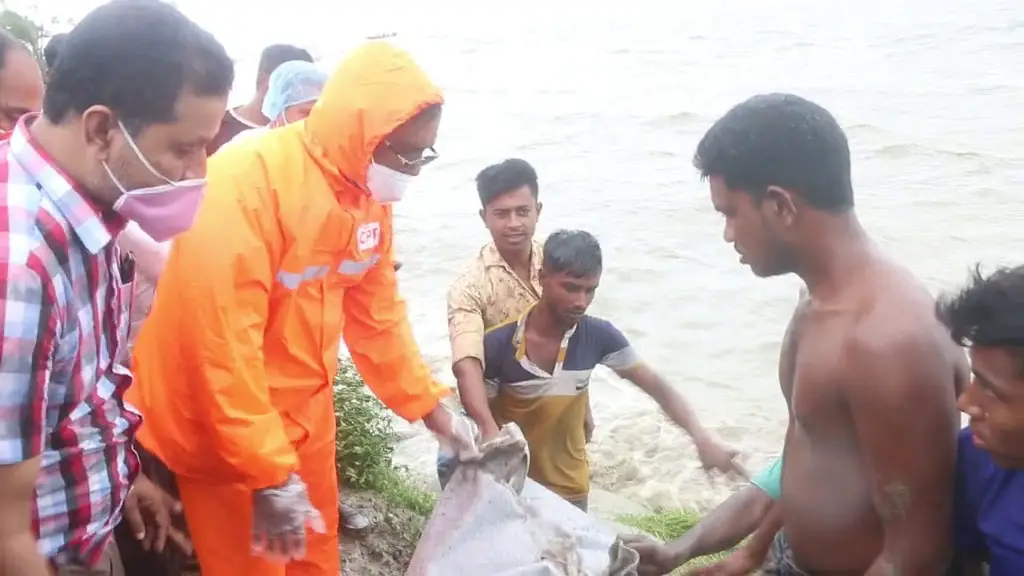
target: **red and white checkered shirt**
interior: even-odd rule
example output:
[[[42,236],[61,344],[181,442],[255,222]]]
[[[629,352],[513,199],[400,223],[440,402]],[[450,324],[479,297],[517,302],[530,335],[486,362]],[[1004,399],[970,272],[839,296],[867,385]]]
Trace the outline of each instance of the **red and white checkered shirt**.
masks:
[[[10,465],[41,457],[41,471],[37,480],[33,517],[40,554],[59,563],[95,564],[108,543],[140,465],[131,444],[142,417],[122,400],[132,380],[130,371],[115,361],[127,343],[134,271],[130,261],[123,261],[114,240],[125,225],[123,217],[99,208],[79,190],[29,134],[28,126],[36,117],[24,117],[6,141],[0,141],[0,285],[0,465]]]

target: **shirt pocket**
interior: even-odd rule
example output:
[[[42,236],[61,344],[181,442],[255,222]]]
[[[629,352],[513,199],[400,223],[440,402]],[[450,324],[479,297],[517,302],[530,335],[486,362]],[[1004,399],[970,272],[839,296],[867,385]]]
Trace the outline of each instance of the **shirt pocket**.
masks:
[[[135,300],[135,291],[137,287],[137,279],[133,257],[129,256],[121,260],[119,265],[115,265],[111,279],[114,286],[111,311],[115,323],[114,330],[116,341],[114,351],[114,371],[120,374],[130,374],[127,369],[130,365],[130,339],[136,335],[132,333],[132,313]]]

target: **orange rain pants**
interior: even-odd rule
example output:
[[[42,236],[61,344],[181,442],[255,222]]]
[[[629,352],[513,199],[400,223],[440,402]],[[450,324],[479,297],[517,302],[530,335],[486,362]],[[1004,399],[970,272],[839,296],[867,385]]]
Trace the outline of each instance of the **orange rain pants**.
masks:
[[[365,190],[367,170],[374,150],[388,134],[426,107],[443,102],[440,91],[406,53],[384,42],[371,42],[353,51],[332,75],[308,119],[221,150],[208,163],[208,190],[193,228],[174,241],[147,321],[133,350],[136,381],[126,397],[145,417],[137,439],[176,474],[187,520],[204,576],[336,575],[339,571],[332,382],[342,335],[360,375],[382,402],[408,421],[419,420],[435,407],[447,390],[433,380],[412,337],[404,302],[398,295],[392,256],[392,216],[390,207],[374,201]],[[309,485],[312,502],[324,515],[330,534],[310,536],[307,560],[282,566],[251,556],[251,491],[281,484],[294,471]]]

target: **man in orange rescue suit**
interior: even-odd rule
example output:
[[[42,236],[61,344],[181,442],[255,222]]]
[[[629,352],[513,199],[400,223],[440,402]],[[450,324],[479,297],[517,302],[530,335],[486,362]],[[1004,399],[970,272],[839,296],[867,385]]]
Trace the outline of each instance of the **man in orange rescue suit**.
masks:
[[[266,133],[258,142],[224,149],[209,160],[207,193],[193,228],[172,246],[150,315],[135,345],[134,367],[138,378],[127,397],[145,416],[138,441],[175,474],[191,538],[204,576],[338,575],[337,492],[332,381],[337,365],[339,339],[343,337],[360,374],[379,399],[407,421],[423,420],[427,428],[459,449],[472,450],[470,425],[439,404],[447,389],[434,381],[412,336],[404,301],[398,295],[392,257],[392,202],[400,200],[407,185],[432,160],[443,100],[441,93],[408,54],[385,42],[371,42],[354,50],[337,68],[307,120]]]

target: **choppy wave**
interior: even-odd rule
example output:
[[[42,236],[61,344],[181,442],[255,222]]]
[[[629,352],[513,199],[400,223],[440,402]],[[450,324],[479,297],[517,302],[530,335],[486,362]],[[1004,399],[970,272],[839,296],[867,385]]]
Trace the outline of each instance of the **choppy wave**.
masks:
[[[473,178],[483,165],[515,153],[538,166],[544,207],[539,234],[561,227],[584,227],[600,237],[607,267],[592,312],[616,323],[645,358],[692,402],[703,422],[720,437],[740,448],[753,471],[780,452],[787,418],[777,379],[778,346],[798,291],[796,279],[759,280],[737,263],[734,251],[722,239],[722,222],[708,204],[707,189],[688,163],[702,130],[731,105],[757,92],[792,91],[822,102],[842,121],[852,144],[860,216],[881,244],[937,290],[961,282],[971,262],[1020,262],[1024,213],[1016,199],[1024,179],[1024,141],[1013,122],[1024,99],[1024,58],[1005,28],[1020,23],[1019,0],[961,3],[914,0],[895,7],[885,0],[864,0],[836,17],[833,7],[805,0],[746,4],[742,15],[729,3],[691,5],[686,19],[670,18],[679,7],[666,1],[632,5],[626,27],[619,5],[597,3],[582,22],[577,12],[528,0],[500,14],[501,34],[482,34],[496,25],[454,18],[458,3],[402,6],[432,30],[423,42],[450,97],[439,146],[445,155],[396,209],[401,289],[408,301],[417,338],[440,380],[451,384],[444,304],[445,287],[488,235],[478,219]],[[710,507],[737,485],[722,478],[711,482],[699,467],[693,445],[640,391],[601,371],[591,387],[597,427],[590,453],[594,485],[650,505]],[[434,442],[418,428],[402,425],[407,434],[397,458],[427,479],[433,478]]]

